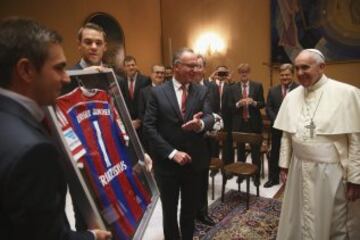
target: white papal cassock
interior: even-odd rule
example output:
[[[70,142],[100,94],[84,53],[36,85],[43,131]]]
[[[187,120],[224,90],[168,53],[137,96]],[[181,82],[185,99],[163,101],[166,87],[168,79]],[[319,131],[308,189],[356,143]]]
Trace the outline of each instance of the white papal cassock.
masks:
[[[355,87],[329,79],[324,75],[317,83],[307,89],[300,86],[288,94],[284,100],[277,116],[274,127],[283,131],[283,136],[281,145],[279,167],[289,168],[279,225],[277,239],[282,240],[313,239],[317,240],[338,239],[360,239],[360,200],[353,202],[348,202],[345,197],[346,187],[346,182],[360,184],[360,90]]]

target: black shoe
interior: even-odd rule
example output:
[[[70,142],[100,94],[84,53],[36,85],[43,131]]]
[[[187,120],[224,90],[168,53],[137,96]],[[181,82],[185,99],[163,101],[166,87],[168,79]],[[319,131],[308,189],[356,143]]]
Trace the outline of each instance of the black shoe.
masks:
[[[264,185],[264,188],[269,188],[275,185],[279,184],[279,181],[276,181],[271,180],[267,181]]]
[[[212,219],[207,215],[200,215],[202,216],[198,216],[197,219],[197,220],[203,224],[210,226],[214,226],[216,224],[213,219]]]

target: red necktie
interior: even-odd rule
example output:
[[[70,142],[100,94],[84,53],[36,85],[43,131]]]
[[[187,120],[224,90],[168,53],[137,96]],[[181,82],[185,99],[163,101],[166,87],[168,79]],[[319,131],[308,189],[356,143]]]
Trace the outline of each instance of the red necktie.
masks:
[[[243,118],[246,122],[249,118],[249,115],[248,106],[243,106],[243,110],[242,115]],[[245,99],[243,98],[247,98],[247,94],[246,87],[247,89],[247,84],[243,84],[242,98]]]
[[[223,90],[223,86],[224,86],[222,82],[219,82],[218,88],[220,100],[220,110],[222,107],[222,100]]]
[[[186,85],[183,84],[180,88],[182,90],[181,101],[181,113],[183,117],[185,116],[186,108],[186,100],[187,98]]]
[[[135,79],[131,78],[130,79],[129,94],[131,99],[135,98],[134,97],[134,80]]]

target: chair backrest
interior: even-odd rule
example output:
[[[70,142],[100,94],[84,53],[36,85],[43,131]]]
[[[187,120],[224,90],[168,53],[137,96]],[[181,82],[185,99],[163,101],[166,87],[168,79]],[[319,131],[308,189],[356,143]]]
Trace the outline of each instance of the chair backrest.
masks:
[[[256,144],[261,145],[263,140],[263,138],[262,134],[254,133],[236,132],[232,132],[233,143],[234,142],[236,142],[238,144],[243,143]]]

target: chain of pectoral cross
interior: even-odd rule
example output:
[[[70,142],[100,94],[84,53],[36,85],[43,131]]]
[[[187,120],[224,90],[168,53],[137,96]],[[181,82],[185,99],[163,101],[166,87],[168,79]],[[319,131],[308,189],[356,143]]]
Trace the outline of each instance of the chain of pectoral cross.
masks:
[[[322,91],[318,101],[315,109],[312,115],[312,117],[310,117],[310,122],[309,124],[304,126],[305,128],[309,129],[310,133],[310,138],[313,138],[314,136],[314,132],[316,128],[316,125],[315,125],[313,120],[318,108],[323,92]],[[307,108],[308,113],[309,113],[309,109]]]

